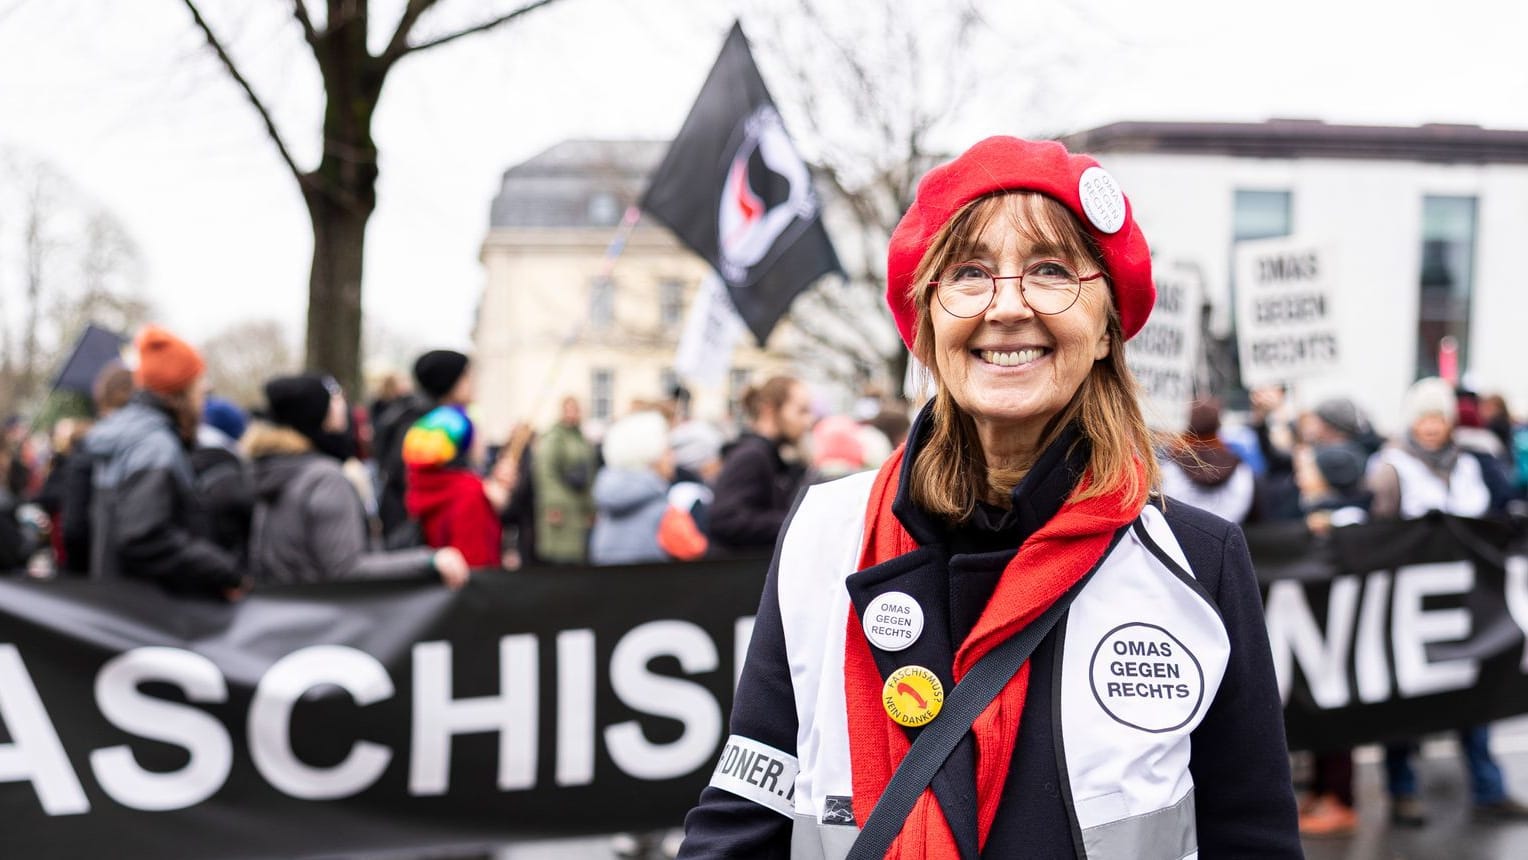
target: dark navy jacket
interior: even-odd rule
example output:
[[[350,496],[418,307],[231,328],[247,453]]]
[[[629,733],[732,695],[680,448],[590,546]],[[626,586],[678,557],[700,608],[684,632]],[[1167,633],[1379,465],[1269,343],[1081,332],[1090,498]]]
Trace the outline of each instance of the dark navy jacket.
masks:
[[[1205,512],[1168,499],[1164,514],[1199,581],[1219,608],[1231,643],[1230,663],[1215,700],[1193,737],[1190,770],[1196,786],[1197,832],[1201,858],[1302,858],[1282,719],[1257,584],[1240,528]],[[907,662],[934,668],[949,689],[954,650],[975,623],[1018,545],[1058,511],[1086,463],[1087,445],[1070,432],[1044,453],[1017,489],[1011,511],[983,506],[962,526],[951,527],[917,508],[905,494],[914,455],[907,455],[894,514],[921,546],[937,546],[943,564],[924,565],[895,579],[897,589],[913,595],[925,608],[926,628],[914,646],[894,655],[875,653],[882,675]],[[1066,858],[1081,856],[1065,799],[1057,724],[1058,625],[1034,653],[1019,739],[983,857]],[[776,571],[771,567],[734,703],[730,731],[791,753],[796,749],[797,720],[777,596]],[[791,821],[776,812],[717,788],[708,787],[688,817],[681,858],[789,858]],[[968,735],[931,785],[954,833],[963,858],[977,858],[975,749]],[[846,584],[857,607],[887,585],[879,565],[849,576]],[[927,412],[911,428],[910,452],[926,438]]]

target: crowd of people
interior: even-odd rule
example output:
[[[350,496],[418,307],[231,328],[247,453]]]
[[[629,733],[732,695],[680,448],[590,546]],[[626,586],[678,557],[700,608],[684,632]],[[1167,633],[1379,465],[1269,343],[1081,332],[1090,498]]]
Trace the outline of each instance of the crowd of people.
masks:
[[[690,416],[684,391],[662,401],[635,403],[594,441],[586,436],[580,401],[565,397],[556,423],[540,432],[523,422],[489,445],[472,420],[474,392],[472,361],[464,353],[435,349],[416,359],[409,383],[390,375],[364,408],[352,404],[336,381],[319,373],[280,376],[265,381],[262,401],[242,407],[205,390],[203,360],[194,348],[164,328],[149,325],[135,339],[132,368],[113,362],[96,379],[91,419],[61,419],[48,435],[11,421],[0,457],[8,481],[0,494],[0,571],[153,580],[174,591],[234,600],[259,585],[428,575],[455,589],[476,571],[552,565],[613,565],[768,553],[802,484],[878,465],[906,429],[907,417],[897,411],[817,422],[808,386],[789,376],[772,377],[746,392],[740,404],[747,422],[731,439],[719,424]]]
[[[780,375],[749,389],[740,404],[747,421],[735,434],[690,414],[682,390],[665,401],[635,403],[593,440],[586,435],[580,402],[566,396],[555,424],[540,430],[522,422],[490,446],[473,424],[473,362],[463,353],[436,349],[417,358],[410,385],[389,377],[366,407],[354,406],[336,381],[319,373],[279,376],[264,383],[264,399],[248,411],[205,390],[202,359],[193,347],[154,325],[137,335],[133,365],[109,364],[95,382],[92,418],[61,420],[45,434],[12,420],[0,452],[0,570],[46,575],[149,579],[173,591],[233,601],[261,585],[427,576],[458,589],[473,576],[550,565],[619,565],[770,553],[804,487],[883,466],[910,434],[909,412],[897,403],[858,411],[858,416],[820,415],[806,382]],[[1217,399],[1195,401],[1185,433],[1155,438],[1162,494],[1243,526],[1302,519],[1315,533],[1365,521],[1422,517],[1435,510],[1474,518],[1521,511],[1528,488],[1528,428],[1513,421],[1501,396],[1479,396],[1429,377],[1408,389],[1393,438],[1383,438],[1351,398],[1331,398],[1300,412],[1279,388],[1251,391],[1251,410],[1226,423]],[[1357,825],[1350,749],[1316,753],[1298,824],[1306,836],[1351,834]],[[1461,726],[1458,735],[1478,817],[1528,820],[1528,807],[1509,796],[1485,726]],[[1426,822],[1412,765],[1413,742],[1386,746],[1384,761],[1392,822],[1407,826]],[[1015,515],[995,498],[981,500],[970,514],[992,531],[955,536],[976,553],[1010,528]],[[931,418],[923,444],[961,446]],[[964,468],[959,454],[943,470]]]
[[[1253,391],[1250,422],[1232,432],[1220,427],[1220,405],[1212,399],[1195,403],[1188,431],[1164,449],[1164,493],[1247,525],[1302,519],[1314,533],[1363,522],[1421,518],[1434,511],[1466,517],[1521,516],[1528,493],[1528,427],[1513,421],[1501,395],[1480,396],[1434,376],[1417,381],[1406,392],[1394,424],[1400,430],[1387,440],[1377,433],[1367,415],[1349,398],[1329,398],[1304,411],[1293,410],[1279,387]],[[1312,763],[1311,789],[1301,811],[1301,831],[1312,836],[1346,835],[1357,829],[1351,750],[1317,752]],[[1486,820],[1528,820],[1528,806],[1508,795],[1503,775],[1490,750],[1487,726],[1461,726],[1457,735],[1469,778],[1475,818]],[[1414,741],[1386,745],[1384,761],[1391,822],[1404,826],[1422,826],[1427,820],[1413,767]]]

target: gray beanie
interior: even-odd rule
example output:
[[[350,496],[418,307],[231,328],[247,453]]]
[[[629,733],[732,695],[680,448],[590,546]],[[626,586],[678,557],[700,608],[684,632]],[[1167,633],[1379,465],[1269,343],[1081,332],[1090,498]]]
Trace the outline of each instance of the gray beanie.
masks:
[[[669,443],[674,453],[676,466],[697,473],[708,463],[719,458],[723,442],[722,432],[707,421],[691,420],[671,429],[669,436]]]
[[[1314,409],[1316,416],[1331,428],[1349,439],[1353,439],[1365,434],[1368,429],[1368,423],[1352,400],[1344,396],[1321,401]]]

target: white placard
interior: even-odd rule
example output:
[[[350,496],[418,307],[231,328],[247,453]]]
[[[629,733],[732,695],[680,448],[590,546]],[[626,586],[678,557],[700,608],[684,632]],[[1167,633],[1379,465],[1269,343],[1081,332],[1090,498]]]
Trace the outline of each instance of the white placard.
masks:
[[[693,302],[677,347],[674,366],[676,375],[691,385],[708,388],[723,384],[731,367],[732,353],[745,327],[726,291],[724,282],[713,272],[702,281]]]
[[[1142,410],[1148,424],[1153,429],[1177,433],[1187,428],[1194,387],[1199,368],[1204,286],[1201,266],[1187,261],[1167,261],[1153,266],[1157,300],[1148,322],[1126,345],[1127,363],[1142,389]]]
[[[1329,374],[1339,369],[1340,349],[1335,299],[1338,282],[1334,253],[1328,245],[1297,237],[1242,242],[1236,246],[1236,327],[1243,385],[1251,388]]]

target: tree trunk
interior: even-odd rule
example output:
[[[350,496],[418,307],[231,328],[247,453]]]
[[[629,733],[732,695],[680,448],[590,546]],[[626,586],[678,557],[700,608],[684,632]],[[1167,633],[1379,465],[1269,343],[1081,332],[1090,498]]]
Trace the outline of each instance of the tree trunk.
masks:
[[[377,152],[371,126],[388,68],[366,52],[367,7],[342,0],[330,0],[329,32],[314,46],[327,97],[323,125],[325,148],[317,169],[303,176],[303,192],[312,223],[314,240],[305,349],[308,368],[330,373],[344,386],[352,402],[364,397],[361,369],[362,283],[366,226],[376,206]]]
[[[305,350],[307,368],[329,373],[343,385],[352,401],[363,397],[360,351],[362,323],[362,280],[365,230],[374,207],[357,208],[338,204],[323,193],[310,192],[305,194],[312,223],[314,244],[310,281]]]

